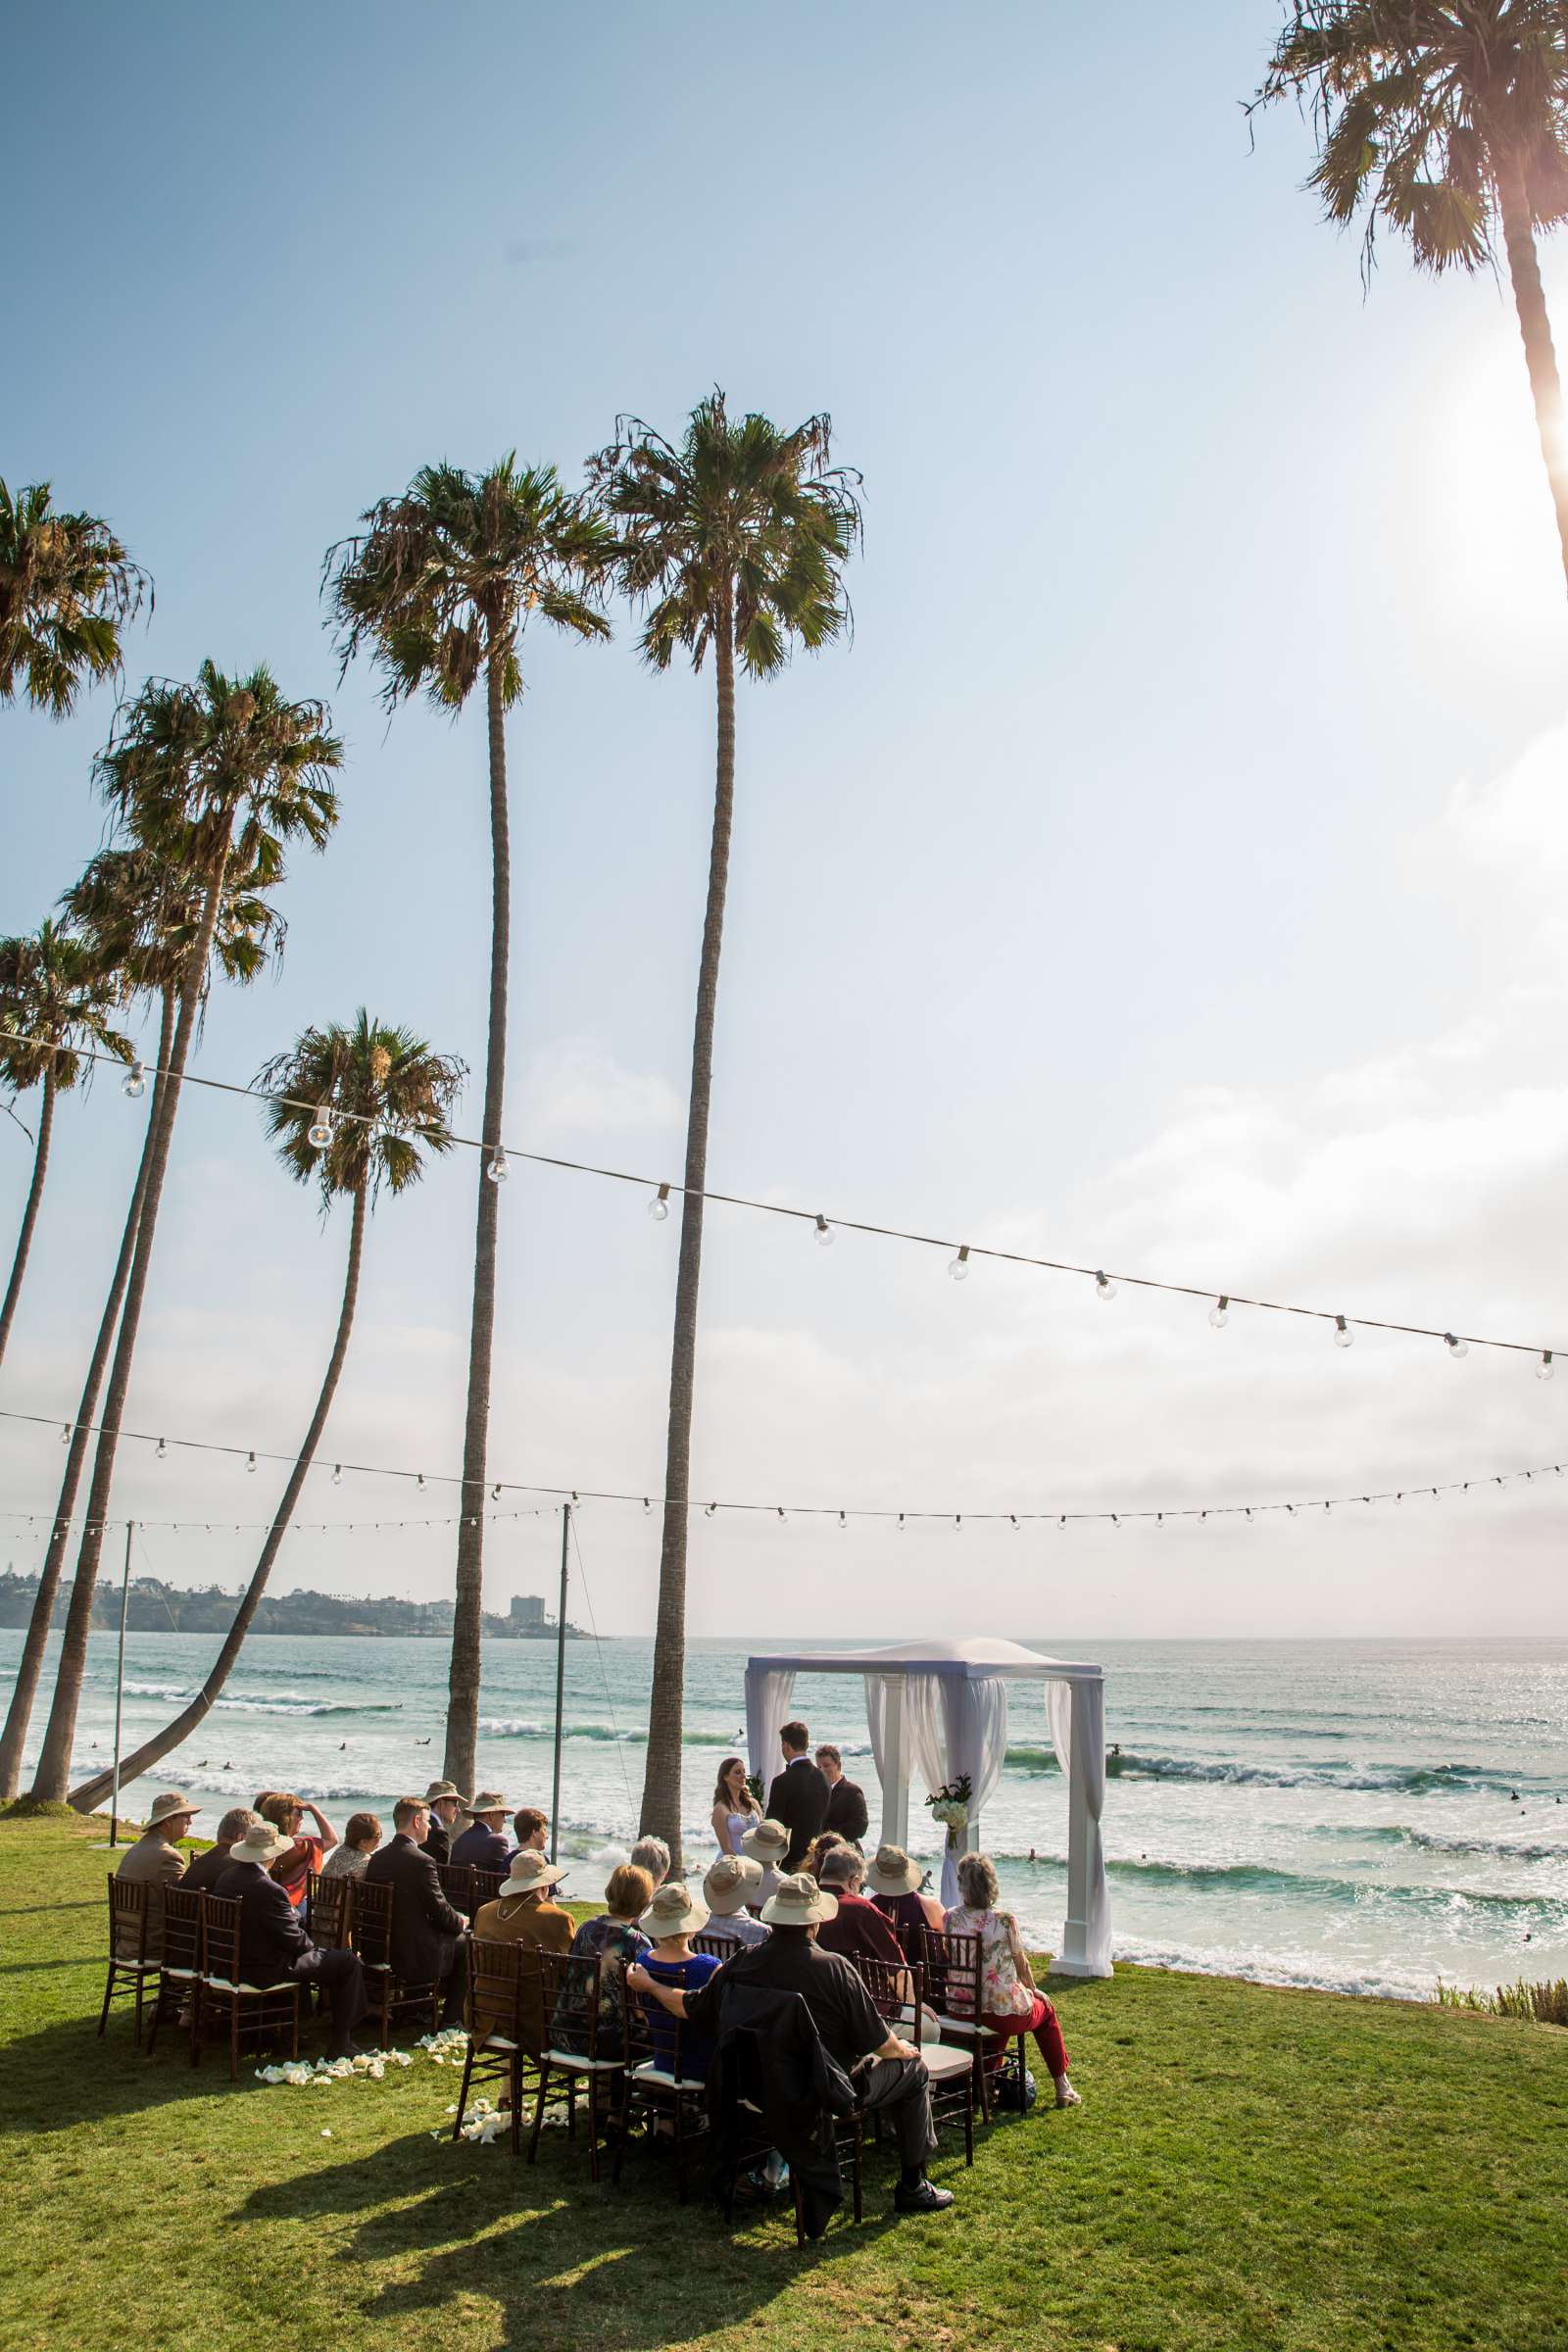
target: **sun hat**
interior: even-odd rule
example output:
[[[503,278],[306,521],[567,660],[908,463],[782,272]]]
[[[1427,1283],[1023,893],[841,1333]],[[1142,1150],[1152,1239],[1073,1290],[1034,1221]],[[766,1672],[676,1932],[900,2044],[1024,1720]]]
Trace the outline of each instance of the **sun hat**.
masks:
[[[749,1856],[730,1854],[720,1856],[710,1866],[704,1881],[703,1892],[712,1916],[722,1918],[732,1917],[744,1908],[762,1880],[762,1867]]]
[[[495,1813],[505,1814],[511,1809],[506,1799],[496,1791],[479,1791],[471,1800],[463,1804],[461,1810],[470,1818],[478,1818]]]
[[[499,1891],[502,1897],[526,1893],[553,1886],[566,1875],[564,1867],[558,1867],[534,1849],[522,1849],[512,1857],[507,1878]]]
[[[229,1858],[231,1862],[245,1862],[265,1866],[291,1848],[292,1840],[282,1836],[268,1821],[254,1823],[230,1847]]]
[[[743,1836],[741,1842],[742,1853],[765,1866],[779,1861],[789,1851],[790,1838],[788,1830],[776,1820],[764,1819]]]
[[[875,1894],[890,1898],[918,1891],[925,1875],[924,1867],[898,1844],[884,1843],[878,1847],[865,1872],[865,1886]]]
[[[665,1881],[656,1891],[637,1924],[654,1941],[698,1932],[707,1924],[710,1914],[707,1905],[690,1894],[685,1885],[677,1881]]]
[[[828,1850],[818,1865],[817,1877],[820,1884],[847,1882],[851,1877],[863,1878],[864,1859],[858,1848],[848,1840]]]
[[[806,1873],[782,1877],[774,1893],[762,1907],[761,1918],[768,1926],[803,1927],[832,1920],[839,1910],[838,1898],[824,1889]]]
[[[455,1798],[461,1802],[461,1793],[453,1783],[445,1779],[431,1782],[426,1790],[423,1802],[428,1803],[444,1798]]]
[[[145,1827],[149,1829],[176,1816],[194,1818],[202,1809],[199,1804],[193,1803],[177,1790],[155,1795],[147,1816]]]

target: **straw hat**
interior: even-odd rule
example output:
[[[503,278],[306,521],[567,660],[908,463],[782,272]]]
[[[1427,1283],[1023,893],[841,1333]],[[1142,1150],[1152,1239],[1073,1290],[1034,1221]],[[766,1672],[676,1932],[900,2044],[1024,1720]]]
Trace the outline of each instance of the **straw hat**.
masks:
[[[180,1791],[170,1791],[155,1796],[147,1816],[145,1827],[150,1829],[177,1816],[192,1819],[201,1811],[201,1807],[187,1799]]]
[[[505,1815],[510,1809],[505,1797],[494,1791],[480,1791],[469,1801],[463,1804],[461,1809],[468,1818],[475,1819],[492,1814]]]
[[[732,1917],[746,1907],[754,1891],[761,1884],[762,1872],[760,1864],[746,1855],[722,1855],[710,1865],[705,1877],[703,1891],[711,1915],[720,1918]]]
[[[441,1798],[453,1798],[461,1801],[461,1793],[454,1784],[447,1780],[444,1779],[430,1782],[425,1794],[424,1802],[429,1803]]]
[[[789,1831],[776,1820],[765,1819],[742,1836],[741,1845],[743,1854],[754,1859],[762,1866],[775,1865],[788,1853],[790,1841]]]
[[[266,1866],[290,1849],[292,1841],[278,1833],[272,1825],[265,1821],[258,1821],[248,1827],[242,1837],[230,1846],[229,1860]]]
[[[925,1874],[922,1864],[912,1859],[903,1847],[884,1842],[866,1867],[864,1884],[872,1893],[890,1898],[918,1891]]]
[[[690,1894],[685,1884],[667,1880],[657,1890],[639,1922],[641,1930],[655,1941],[698,1932],[707,1924],[710,1914],[707,1905]]]
[[[532,1849],[522,1849],[513,1856],[509,1868],[509,1876],[499,1890],[502,1897],[522,1894],[553,1886],[566,1875],[564,1868],[556,1866],[542,1854]]]
[[[818,1886],[807,1873],[788,1875],[780,1880],[776,1891],[762,1907],[761,1918],[766,1925],[781,1927],[804,1927],[832,1920],[839,1910],[838,1898]]]

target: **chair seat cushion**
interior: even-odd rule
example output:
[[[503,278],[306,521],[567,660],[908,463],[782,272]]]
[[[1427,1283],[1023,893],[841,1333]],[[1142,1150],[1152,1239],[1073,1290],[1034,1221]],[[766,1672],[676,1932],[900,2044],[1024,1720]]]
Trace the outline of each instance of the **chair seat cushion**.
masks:
[[[703,2079],[676,2076],[669,2070],[662,2069],[650,2060],[634,2067],[630,2072],[633,2081],[685,2092],[702,2092],[707,2088]]]
[[[474,2045],[476,2052],[491,2051],[502,2053],[514,2053],[519,2046],[514,2040],[498,2034],[488,2034],[481,2037]]]
[[[291,1979],[270,1985],[262,1986],[243,1982],[236,1984],[226,1979],[208,1977],[202,1980],[207,1988],[221,1994],[237,1994],[255,1997],[268,1997],[300,1992],[299,1980]]]
[[[121,1972],[138,1974],[158,1973],[163,1963],[157,1960],[139,1960],[116,1956],[110,1962],[111,1967]]]
[[[976,2021],[970,2018],[958,2017],[937,2012],[937,2023],[940,2030],[945,2033],[957,2033],[972,2036],[977,2034],[981,2030]]]
[[[625,2059],[589,2058],[585,2055],[552,2047],[544,2053],[545,2059],[553,2068],[582,2072],[598,2072],[624,2071]]]
[[[921,2046],[920,2054],[933,2083],[938,2085],[972,2078],[973,2064],[969,2051],[947,2045],[928,2043]]]

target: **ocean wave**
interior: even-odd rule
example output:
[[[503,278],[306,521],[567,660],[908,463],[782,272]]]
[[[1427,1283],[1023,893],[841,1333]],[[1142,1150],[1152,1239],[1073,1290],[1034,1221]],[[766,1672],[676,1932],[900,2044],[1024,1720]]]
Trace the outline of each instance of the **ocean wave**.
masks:
[[[1025,1743],[1008,1746],[1005,1753],[1005,1765],[1031,1773],[1058,1772],[1059,1764],[1054,1747]]]
[[[253,1694],[240,1691],[219,1696],[214,1703],[215,1711],[232,1713],[254,1713],[295,1718],[316,1718],[380,1715],[403,1711],[401,1702],[320,1700],[297,1693]],[[126,1681],[124,1688],[126,1695],[152,1698],[180,1706],[198,1696],[196,1689]]]
[[[480,1735],[491,1738],[520,1738],[553,1740],[555,1727],[530,1719],[512,1717],[480,1717],[477,1728]],[[648,1737],[645,1729],[621,1730],[606,1724],[564,1725],[563,1740],[584,1740],[622,1744],[643,1743]]]
[[[1536,1892],[1446,1886],[1412,1886],[1294,1871],[1267,1864],[1188,1861],[1146,1855],[1106,1857],[1107,1875],[1145,1885],[1220,1889],[1233,1894],[1259,1893],[1344,1905],[1375,1900],[1402,1908],[1451,1908],[1456,1902],[1538,1917],[1544,1926],[1568,1925],[1568,1899]],[[1033,1857],[1036,1867],[1066,1869],[1065,1854],[1036,1852]],[[1030,1856],[1009,1854],[996,1857],[1010,1866],[1028,1866]]]
[[[1111,1778],[1166,1780],[1286,1788],[1316,1788],[1370,1792],[1429,1793],[1444,1790],[1503,1789],[1520,1785],[1528,1776],[1502,1774],[1487,1767],[1465,1763],[1370,1767],[1358,1771],[1327,1764],[1294,1769],[1283,1766],[1147,1755],[1127,1751],[1106,1761]]]
[[[1340,1825],[1335,1834],[1353,1838],[1407,1845],[1439,1853],[1485,1855],[1518,1861],[1568,1861],[1568,1845],[1448,1836],[1395,1825],[1358,1828],[1353,1825]]]
[[[1150,1944],[1116,1937],[1113,1946],[1115,1959],[1133,1966],[1194,1974],[1232,1977],[1284,1989],[1310,1990],[1388,2000],[1424,2001],[1432,1999],[1437,1978],[1395,1971],[1385,1973],[1351,1964],[1341,1964],[1317,1954],[1276,1954],[1250,1946],[1201,1947],[1183,1943]]]

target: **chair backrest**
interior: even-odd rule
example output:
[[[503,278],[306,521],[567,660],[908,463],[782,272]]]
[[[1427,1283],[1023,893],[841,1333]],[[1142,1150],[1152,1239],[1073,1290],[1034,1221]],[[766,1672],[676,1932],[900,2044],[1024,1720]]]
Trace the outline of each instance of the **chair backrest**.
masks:
[[[187,1890],[175,1886],[165,1891],[162,1964],[165,1970],[196,1973],[201,1967],[202,1893],[199,1889]]]
[[[312,1872],[308,1879],[307,1909],[308,1932],[318,1946],[343,1949],[349,1944],[352,1898],[356,1881],[347,1875],[327,1875]]]
[[[926,1928],[925,1936],[926,1963],[932,1984],[932,1995],[950,2016],[969,2024],[977,2021],[981,2013],[981,1936]]]
[[[506,1881],[507,1873],[474,1867],[471,1871],[472,1890],[471,1894],[472,1916],[476,1916],[479,1909],[485,1904],[499,1898],[501,1889]]]
[[[391,1884],[367,1882],[363,1877],[355,1883],[355,1893],[350,1924],[354,1946],[366,1968],[383,1968],[389,1966],[393,1898]]]
[[[467,1947],[467,2022],[475,2038],[492,2032],[527,2046],[530,2038],[525,2030],[523,2014],[523,1963],[529,1948],[511,1941],[494,1941],[474,1937]]]
[[[717,1958],[723,1963],[744,1947],[736,1939],[708,1934],[693,1934],[688,1940],[692,1952],[707,1954]]]
[[[912,2036],[924,1991],[922,1965],[890,1962],[863,1952],[856,1952],[852,1960],[878,2014],[892,2025],[901,2029],[907,2027]]]
[[[240,1981],[240,1951],[242,1905],[238,1897],[225,1898],[204,1891],[198,1897],[201,1907],[201,1967],[204,1975],[234,1984]]]
[[[598,1954],[538,1952],[545,2037],[549,2044],[588,2058],[621,2056],[622,2046],[613,2016],[607,2020],[601,1958]],[[606,2047],[600,2048],[600,2025],[607,2026]],[[622,2003],[615,2003],[616,2015],[623,2015]]]
[[[141,1961],[145,1959],[148,1927],[147,1908],[148,1886],[145,1882],[124,1880],[110,1872],[108,1880],[111,1956],[120,1959]]]
[[[451,1905],[466,1917],[471,1917],[474,1904],[474,1872],[471,1866],[448,1864],[438,1866],[438,1875],[443,1892]]]

